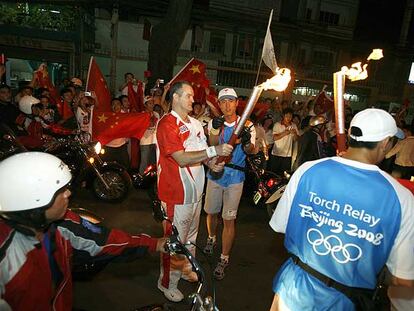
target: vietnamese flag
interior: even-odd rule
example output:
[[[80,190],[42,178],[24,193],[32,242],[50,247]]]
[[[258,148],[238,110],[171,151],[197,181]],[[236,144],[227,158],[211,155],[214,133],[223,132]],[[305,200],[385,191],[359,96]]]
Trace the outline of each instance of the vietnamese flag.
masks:
[[[146,112],[136,113],[125,113],[103,112],[95,115],[93,119],[93,128],[94,138],[104,145],[117,138],[131,137],[139,139],[141,138],[148,127],[150,123],[150,114]]]
[[[169,83],[172,84],[176,82],[183,81],[188,81],[192,85],[194,92],[194,102],[204,103],[206,98],[205,89],[209,87],[210,82],[206,75],[206,65],[202,62],[194,58],[192,58],[181,70]]]

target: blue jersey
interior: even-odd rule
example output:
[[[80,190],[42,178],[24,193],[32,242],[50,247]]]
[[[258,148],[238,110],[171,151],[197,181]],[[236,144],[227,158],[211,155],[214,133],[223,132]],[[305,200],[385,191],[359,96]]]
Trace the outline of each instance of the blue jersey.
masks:
[[[289,252],[297,256],[306,264],[334,280],[347,286],[374,289],[377,275],[388,260],[398,234],[401,228],[402,214],[402,203],[410,193],[402,191],[403,195],[395,190],[397,186],[374,165],[353,165],[355,161],[334,158],[310,162],[301,167],[292,179],[271,220],[271,226],[279,232],[283,221],[287,222],[285,228],[285,246]],[[348,310],[353,308],[351,303],[346,297],[335,290],[326,286],[288,260],[279,272],[274,281],[274,289],[291,310],[330,310]],[[411,195],[411,208],[414,208]]]
[[[223,173],[220,178],[217,179],[213,178],[209,171],[207,175],[208,178],[223,187],[227,187],[232,184],[242,183],[245,179],[245,173],[239,170],[227,167],[225,167]],[[232,154],[232,158],[230,162],[231,163],[241,167],[245,167],[245,163],[246,155],[243,149],[241,143],[234,146]],[[227,143],[230,140],[237,122],[234,122],[232,126],[223,126],[219,138],[219,144]],[[255,135],[252,132],[252,140],[255,139]],[[254,128],[250,131],[253,132]]]

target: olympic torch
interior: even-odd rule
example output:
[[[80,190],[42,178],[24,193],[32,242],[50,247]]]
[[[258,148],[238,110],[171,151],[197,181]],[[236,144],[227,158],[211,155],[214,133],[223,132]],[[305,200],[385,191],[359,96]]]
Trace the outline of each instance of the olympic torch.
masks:
[[[291,79],[290,70],[287,68],[277,68],[275,76],[259,85],[254,87],[252,93],[244,110],[237,125],[232,134],[228,143],[233,146],[235,145],[238,138],[245,125],[246,122],[253,110],[263,90],[273,90],[281,92],[285,90],[289,83]],[[218,164],[223,161],[228,162],[231,160],[231,156],[226,157],[220,156],[217,161]]]
[[[368,64],[361,65],[361,61],[356,63],[352,64],[350,68],[343,66],[340,71],[333,73],[334,93],[334,100],[336,132],[337,142],[337,146],[338,152],[342,152],[346,150],[345,116],[344,111],[344,102],[343,98],[345,87],[345,82],[346,78],[352,81],[356,81],[366,79],[368,76],[367,68]],[[378,60],[382,58],[383,54],[382,49],[374,49],[367,59],[368,61],[373,60]]]

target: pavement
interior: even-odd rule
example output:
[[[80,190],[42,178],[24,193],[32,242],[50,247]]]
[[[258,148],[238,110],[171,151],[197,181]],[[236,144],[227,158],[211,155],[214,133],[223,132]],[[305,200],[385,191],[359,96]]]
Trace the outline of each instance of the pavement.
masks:
[[[215,294],[216,305],[220,311],[251,311],[269,310],[273,298],[272,285],[272,280],[276,272],[287,257],[287,254],[283,247],[283,235],[277,234],[270,228],[266,211],[255,207],[249,198],[243,197],[240,206],[236,226],[236,237],[225,278],[220,281],[212,281],[212,272],[215,263],[220,254],[219,248],[211,258],[205,258],[200,250],[196,256],[204,268],[207,280],[205,287],[207,294],[211,295]],[[166,304],[173,310],[191,310],[187,300],[179,303],[169,303],[157,288],[157,281],[159,273],[159,254],[153,253],[143,258],[129,262],[113,262],[89,281],[74,281],[74,309],[90,311],[95,310],[136,310],[141,307],[153,304]],[[104,224],[109,227],[121,229],[132,234],[145,233],[155,237],[162,237],[162,226],[152,218],[149,198],[144,190],[131,189],[129,196],[125,201],[119,204],[109,204],[98,201],[86,190],[79,191],[72,199],[71,206],[76,207],[83,207],[95,212],[104,218]],[[203,211],[200,223],[200,228],[197,243],[202,250],[206,240],[206,218]],[[195,291],[196,286],[185,281],[181,280],[178,288],[187,296]]]

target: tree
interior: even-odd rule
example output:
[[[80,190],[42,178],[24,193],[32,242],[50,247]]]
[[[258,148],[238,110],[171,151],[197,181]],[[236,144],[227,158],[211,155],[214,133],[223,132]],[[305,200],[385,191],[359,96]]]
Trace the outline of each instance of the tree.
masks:
[[[189,27],[193,0],[170,0],[168,6],[167,13],[163,20],[152,28],[151,37],[149,44],[149,52],[148,69],[151,71],[152,75],[149,79],[149,87],[153,86],[157,78],[161,78],[167,81],[172,78],[173,68],[176,62],[177,54],[187,31]]]

